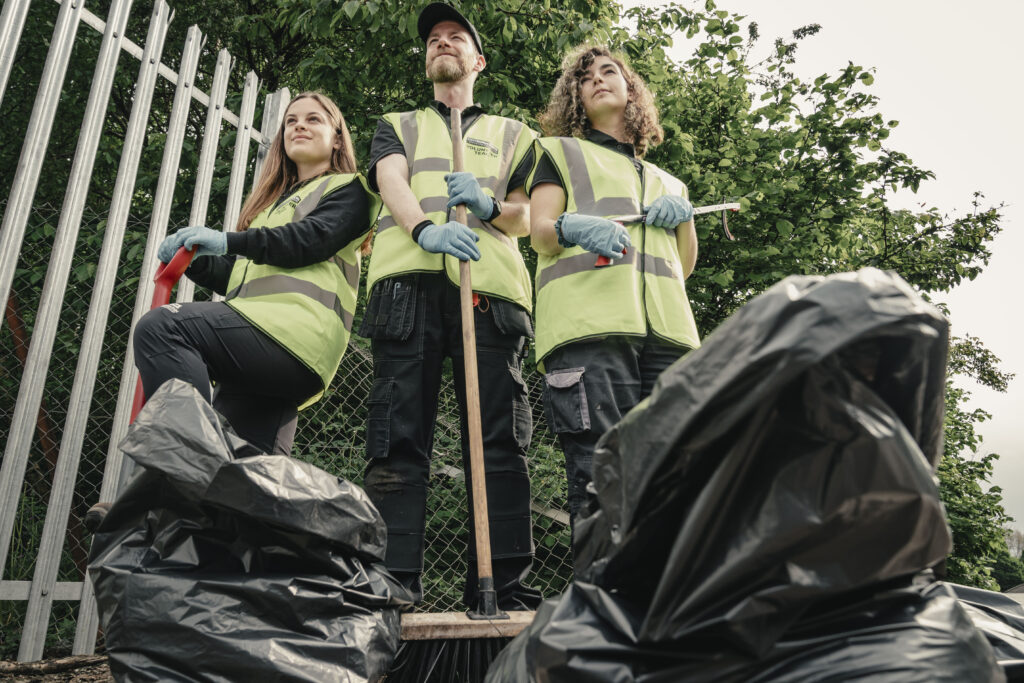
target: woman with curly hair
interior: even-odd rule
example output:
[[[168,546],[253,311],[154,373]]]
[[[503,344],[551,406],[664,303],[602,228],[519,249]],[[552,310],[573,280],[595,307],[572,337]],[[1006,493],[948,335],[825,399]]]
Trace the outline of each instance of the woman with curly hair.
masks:
[[[570,516],[573,520],[585,502],[594,448],[600,436],[652,391],[655,380],[662,371],[700,343],[684,285],[696,262],[697,241],[685,184],[643,159],[645,152],[664,138],[651,92],[623,58],[602,46],[586,45],[571,51],[563,62],[563,70],[540,121],[547,136],[537,141],[535,168],[526,182],[531,196],[531,245],[537,253],[536,355],[545,376],[545,409],[549,424],[558,435],[566,458]]]

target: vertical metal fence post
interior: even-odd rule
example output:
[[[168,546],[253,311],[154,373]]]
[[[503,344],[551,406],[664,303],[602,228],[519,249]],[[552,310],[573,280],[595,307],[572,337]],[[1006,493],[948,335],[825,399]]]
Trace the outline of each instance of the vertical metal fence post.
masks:
[[[108,461],[115,458],[121,463],[121,470],[112,490],[117,491],[131,474],[132,462],[121,458],[118,445],[127,430],[131,405],[137,375],[132,347],[132,338],[136,323],[147,310],[153,291],[152,275],[155,271],[157,249],[165,234],[170,215],[174,188],[176,182],[197,64],[202,45],[202,33],[194,24],[188,31],[179,68],[177,85],[170,115],[160,173],[153,202],[153,210],[140,277],[139,284],[121,378],[119,394],[107,454]]]
[[[258,183],[263,164],[291,98],[289,88],[283,88],[266,96],[261,127],[261,134],[264,141],[258,146],[253,181],[253,189]]]
[[[21,247],[49,138],[84,0],[65,0],[58,15],[40,84],[0,231],[0,304],[7,304]],[[0,470],[0,579],[2,579],[13,533],[13,528],[28,456],[28,448],[21,449],[20,444],[12,447],[10,438]]]
[[[7,302],[29,214],[31,208],[53,123],[82,10],[85,0],[64,0],[57,18],[39,88],[33,108],[0,232],[0,302]],[[0,515],[0,529],[4,528],[4,518]],[[0,486],[0,493],[7,493],[6,489]]]
[[[207,220],[208,206],[220,134],[223,111],[232,59],[227,49],[222,49],[218,54],[211,90],[201,150],[197,170],[196,181],[189,221],[189,225],[205,225]],[[181,303],[191,301],[194,293],[194,283],[186,277],[179,281],[176,302]]]
[[[86,325],[61,446],[61,458],[66,450],[77,458],[81,453],[94,385],[112,300],[120,253],[132,199],[161,56],[168,27],[173,15],[165,0],[157,0],[150,18],[149,27],[133,98],[133,105],[128,124],[116,179]],[[77,628],[72,654],[91,654],[94,650],[98,619],[91,583],[86,579],[83,589]],[[100,500],[112,500],[114,491],[108,489],[106,475],[100,495]]]
[[[27,457],[41,400],[84,207],[132,0],[114,0],[108,16],[76,151],[70,174],[66,199],[58,224],[55,240],[20,388],[5,457],[22,449]],[[53,595],[79,464],[78,454],[61,449],[56,465],[33,577],[18,656],[19,661],[33,661],[41,658],[53,599]]]
[[[244,182],[247,168],[248,154],[250,142],[250,135],[255,109],[255,105],[259,82],[255,73],[250,71],[246,76],[239,116],[239,124],[236,138],[229,184],[223,227],[224,231],[234,231],[240,212]]]
[[[25,0],[6,0],[3,9],[0,13],[0,103],[2,103],[3,96],[14,61],[21,34],[23,30],[30,3]]]
[[[254,72],[249,71],[245,79],[229,182],[224,220],[222,226],[223,232],[234,232],[240,213],[243,186],[246,174],[251,131],[259,82]],[[225,297],[214,292],[212,301],[222,301]]]

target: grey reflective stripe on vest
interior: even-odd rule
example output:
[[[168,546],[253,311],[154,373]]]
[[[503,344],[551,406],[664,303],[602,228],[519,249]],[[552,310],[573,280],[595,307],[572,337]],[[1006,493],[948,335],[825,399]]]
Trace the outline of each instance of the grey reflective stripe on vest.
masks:
[[[641,208],[633,198],[627,197],[604,197],[597,201],[582,148],[579,140],[574,138],[562,138],[562,146],[568,167],[572,185],[572,190],[576,205],[577,212],[585,215],[598,216],[608,216],[637,214],[641,212]]]
[[[428,158],[415,159],[411,165],[410,170],[410,177],[420,172],[436,172],[440,171],[449,172],[451,169],[451,160],[441,157],[426,157]]]
[[[502,143],[502,147],[500,151],[501,159],[498,176],[501,180],[501,184],[499,188],[497,183],[491,188],[496,196],[506,197],[507,193],[507,186],[510,175],[517,140],[524,126],[522,123],[510,120],[505,123],[505,130]]]
[[[597,256],[589,251],[583,253],[560,259],[555,263],[541,271],[537,278],[537,285],[538,291],[554,280],[578,273],[594,271]],[[672,261],[649,254],[643,254],[643,272],[660,277],[678,278],[678,272]],[[600,270],[622,266],[631,265],[640,270],[636,249],[629,249],[624,257],[613,260],[611,264],[601,267]]]
[[[448,196],[434,196],[425,198],[419,201],[422,212],[426,214],[437,212],[447,213]],[[392,216],[385,216],[380,219],[377,230],[378,234],[379,233],[398,224],[396,222]]]
[[[418,140],[416,121],[417,111],[411,111],[400,114],[399,119],[405,153],[407,160],[415,159],[416,144]]]
[[[594,271],[597,255],[591,252],[585,252],[560,259],[555,263],[545,268],[538,274],[537,281],[538,290],[541,289],[552,281],[566,276],[582,272]],[[613,260],[611,264],[602,268],[608,268],[632,264],[636,261],[636,250],[630,249],[622,258]]]
[[[341,270],[346,281],[354,290],[358,290],[360,271],[359,267],[347,262],[339,256],[335,255],[330,260]]]
[[[678,274],[674,266],[674,262],[667,259],[649,254],[644,254],[644,270],[646,273],[661,277],[665,277],[676,278]]]
[[[296,206],[294,210],[291,222],[296,222],[301,220],[311,212],[318,204],[331,180],[329,178],[324,180],[321,184],[301,201]]]
[[[279,294],[300,294],[316,301],[334,312],[342,321],[346,330],[351,330],[354,315],[344,309],[337,295],[305,280],[282,274],[274,274],[247,282],[228,293],[225,299],[230,300],[236,298],[249,298]]]

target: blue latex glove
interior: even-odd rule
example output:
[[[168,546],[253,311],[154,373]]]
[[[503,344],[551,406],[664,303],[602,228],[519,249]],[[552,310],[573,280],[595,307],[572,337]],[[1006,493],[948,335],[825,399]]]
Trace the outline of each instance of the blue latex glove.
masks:
[[[190,250],[195,246],[199,246],[195,256],[215,255],[224,255],[227,251],[226,234],[203,226],[190,226],[180,230],[164,239],[158,249],[158,257],[161,262],[168,263],[182,246]]]
[[[160,262],[165,263],[169,263],[181,245],[178,242],[178,233],[165,237],[158,248],[157,256]]]
[[[691,220],[694,214],[692,204],[686,199],[679,196],[663,195],[654,201],[646,210],[646,224],[663,228],[674,228],[681,223]]]
[[[561,214],[560,232],[564,240],[582,247],[588,251],[612,258],[621,258],[625,249],[631,245],[628,232],[623,225],[604,218],[570,213]]]
[[[181,236],[181,245],[190,250],[198,245],[196,256],[205,256],[209,255],[216,256],[227,254],[227,241],[225,233],[202,226],[191,226],[178,231],[175,236]]]
[[[449,198],[447,205],[449,209],[460,204],[465,204],[468,210],[480,219],[487,220],[494,211],[494,200],[483,191],[477,179],[471,172],[455,172],[444,176],[447,183]]]
[[[475,243],[480,239],[469,227],[455,221],[439,225],[435,224],[425,227],[419,234],[418,243],[424,250],[434,253],[447,253],[461,260],[479,260],[481,256],[480,252]]]

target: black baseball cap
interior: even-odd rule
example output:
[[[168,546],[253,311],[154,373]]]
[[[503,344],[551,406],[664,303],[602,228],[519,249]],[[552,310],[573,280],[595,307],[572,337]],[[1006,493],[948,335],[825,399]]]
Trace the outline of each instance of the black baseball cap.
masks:
[[[483,54],[480,36],[472,23],[453,7],[445,3],[435,2],[425,7],[421,12],[418,18],[418,32],[421,39],[425,42],[434,26],[443,21],[453,21],[464,27],[470,34],[479,53]]]

